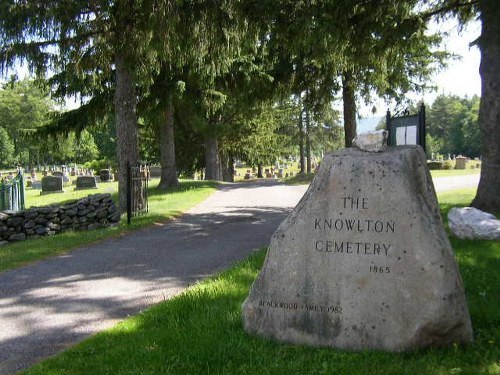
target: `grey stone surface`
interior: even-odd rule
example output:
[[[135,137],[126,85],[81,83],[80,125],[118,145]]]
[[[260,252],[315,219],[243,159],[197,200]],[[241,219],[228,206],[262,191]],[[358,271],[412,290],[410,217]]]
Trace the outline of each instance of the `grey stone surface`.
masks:
[[[496,240],[500,240],[500,220],[497,220],[495,216],[472,207],[466,207],[462,208],[452,208],[448,214],[448,223],[451,230],[456,237],[463,239],[475,239]]]
[[[316,176],[305,195],[290,215],[274,233],[265,263],[243,306],[243,320],[247,332],[290,343],[333,347],[352,350],[375,349],[391,351],[402,351],[431,346],[445,346],[455,342],[467,343],[472,341],[472,329],[461,278],[450,243],[443,227],[431,178],[425,164],[425,155],[417,145],[389,149],[382,153],[368,153],[353,149],[342,150],[325,157]]]
[[[97,180],[95,176],[78,176],[76,180],[76,188],[77,190],[88,189],[97,189]]]
[[[363,151],[374,152],[380,152],[386,150],[387,144],[388,132],[385,130],[379,130],[375,131],[372,131],[360,134],[353,140],[353,145]]]
[[[101,183],[102,182],[106,182],[115,180],[113,175],[109,169],[104,169],[102,170],[101,170],[99,175]]]
[[[54,193],[60,193],[64,192],[63,187],[63,180],[62,176],[47,176],[42,178],[42,190],[41,194]]]
[[[87,230],[92,228],[109,226],[119,222],[120,218],[120,214],[109,194],[95,194],[81,199],[77,201],[69,202],[61,206],[57,206],[35,207],[25,211],[4,211],[0,218],[0,240],[16,241],[33,238],[37,236],[49,235],[58,233],[69,230]]]

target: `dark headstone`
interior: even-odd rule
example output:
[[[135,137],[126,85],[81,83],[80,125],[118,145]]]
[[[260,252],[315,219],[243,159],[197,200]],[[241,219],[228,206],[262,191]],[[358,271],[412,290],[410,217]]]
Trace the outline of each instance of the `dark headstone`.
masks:
[[[101,183],[102,182],[106,182],[113,181],[113,175],[109,169],[104,169],[102,170],[101,170],[99,175]]]
[[[60,193],[64,192],[63,185],[63,178],[61,175],[60,177],[56,176],[47,176],[42,178],[41,185],[42,190],[41,194],[52,193]]]
[[[457,156],[455,159],[456,162],[455,169],[462,169],[462,170],[467,168],[467,158],[463,156]]]
[[[78,176],[76,180],[76,190],[91,189],[97,189],[97,180],[95,176]]]
[[[149,168],[150,174],[150,178],[160,178],[161,176],[161,167],[159,166],[152,166]]]

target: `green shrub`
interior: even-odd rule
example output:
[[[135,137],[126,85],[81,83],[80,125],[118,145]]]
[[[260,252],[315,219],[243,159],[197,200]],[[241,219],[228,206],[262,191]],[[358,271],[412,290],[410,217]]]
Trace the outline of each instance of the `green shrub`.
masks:
[[[429,169],[430,170],[439,170],[443,169],[443,166],[444,162],[440,161],[430,161],[426,163],[428,164],[427,165]]]
[[[442,169],[446,170],[450,170],[454,168],[454,164],[456,164],[451,160],[447,160],[443,162]]]
[[[84,164],[84,168],[94,170],[98,174],[100,170],[105,169],[109,169],[110,167],[114,170],[116,170],[116,166],[114,162],[108,159],[105,158],[97,160],[93,160]]]

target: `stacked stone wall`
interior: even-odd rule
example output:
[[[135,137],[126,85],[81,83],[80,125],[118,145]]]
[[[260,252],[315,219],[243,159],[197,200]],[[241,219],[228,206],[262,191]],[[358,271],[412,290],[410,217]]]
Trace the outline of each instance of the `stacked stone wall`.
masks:
[[[70,230],[89,230],[116,225],[120,220],[120,213],[109,194],[95,194],[81,199],[69,202],[63,205],[53,205],[41,207],[33,207],[27,210],[19,211],[4,211],[0,212],[0,242],[2,243],[32,239],[43,236],[53,235]]]

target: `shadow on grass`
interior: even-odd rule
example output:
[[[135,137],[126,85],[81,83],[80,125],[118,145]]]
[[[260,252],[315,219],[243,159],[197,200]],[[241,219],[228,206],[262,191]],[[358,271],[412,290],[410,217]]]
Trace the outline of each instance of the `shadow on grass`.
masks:
[[[283,180],[286,184],[295,185],[299,185],[310,184],[312,181],[315,175],[315,173],[311,173],[307,174],[298,174],[293,177],[283,179]]]
[[[148,193],[150,198],[161,195],[169,194],[173,194],[173,195],[194,189],[207,188],[216,188],[221,184],[215,181],[199,180],[184,180],[179,182],[181,184],[177,187],[166,189],[159,189],[156,182],[153,186],[150,181]]]
[[[85,332],[94,332],[102,321],[115,321],[137,313],[151,304],[173,295],[196,281],[227,267],[244,258],[254,249],[268,244],[272,233],[290,210],[286,208],[266,207],[251,208],[244,207],[231,207],[228,212],[217,213],[185,214],[181,218],[166,225],[162,223],[133,233],[125,238],[114,238],[87,248],[82,251],[76,250],[59,257],[11,272],[0,273],[0,315],[3,324],[10,327],[0,335],[0,364],[12,360],[23,365],[32,364],[44,357],[58,352],[64,343],[76,342],[84,338]],[[49,328],[35,322],[29,312],[33,306],[53,317],[53,326]],[[17,325],[23,326],[23,330],[10,330]],[[221,238],[230,245],[224,247]],[[68,314],[74,314],[70,320]],[[89,294],[86,290],[94,290]]]
[[[446,374],[454,373],[473,374],[498,374],[500,353],[498,344],[500,340],[498,260],[500,256],[499,244],[491,241],[459,241],[452,239],[468,295],[476,342],[469,346],[425,350],[396,354],[368,351],[356,353],[336,350],[286,345],[248,335],[244,332],[241,317],[241,305],[248,293],[251,284],[261,267],[265,254],[263,250],[232,269],[193,288],[173,299],[159,304],[111,329],[101,333],[70,350],[33,368],[29,373],[98,373],[102,374],[131,373],[155,374],[159,373],[276,374],[286,373],[299,374]],[[143,279],[160,277],[154,268],[171,261],[173,271],[167,277],[175,277],[187,283],[180,275],[183,265],[175,265],[175,253],[188,251],[182,245],[189,241],[199,241],[204,244],[200,251],[207,252],[219,246],[210,240],[209,232],[215,235],[222,227],[229,227],[236,243],[245,244],[244,232],[237,234],[233,229],[240,220],[256,229],[270,226],[262,215],[272,215],[271,208],[241,210],[235,207],[243,215],[237,219],[231,215],[199,215],[197,223],[178,224],[190,230],[176,240],[179,247],[169,254],[158,241],[159,251],[154,254],[154,262],[150,264],[145,261],[143,249],[139,248],[135,262],[115,263],[121,267],[133,269],[132,278]],[[100,303],[97,297],[88,301],[80,301],[75,295],[62,298],[56,307],[64,311],[82,303],[95,304]],[[101,273],[97,265],[93,273],[80,275],[83,279],[107,280],[119,274],[117,266],[110,274]],[[54,277],[62,283],[65,278],[77,276],[80,272],[58,273],[65,268],[55,266],[50,278],[45,281],[50,286]],[[192,265],[200,262],[199,254],[193,253],[185,263]],[[77,323],[64,330],[78,332]],[[29,299],[29,304],[40,304],[42,300]],[[105,303],[118,304],[118,298],[112,298]],[[133,250],[123,247],[121,257]],[[66,260],[78,264],[78,258]],[[25,281],[21,276],[18,281],[22,286]],[[216,265],[221,258],[213,259]]]
[[[241,305],[248,293],[249,289],[263,262],[266,251],[262,250],[232,269],[198,285],[172,300],[159,304],[111,329],[87,340],[69,351],[34,368],[30,373],[62,372],[67,373],[138,373],[153,374],[160,373],[275,374],[287,373],[296,374],[446,374],[454,373],[475,374],[495,374],[499,367],[497,362],[500,351],[495,344],[495,318],[490,316],[488,324],[480,324],[481,334],[487,338],[476,339],[475,343],[467,347],[451,347],[447,349],[432,349],[403,353],[387,353],[375,351],[350,352],[331,349],[287,345],[249,335],[244,332],[241,316]],[[473,320],[483,320],[473,310]],[[489,303],[496,303],[490,296]]]

